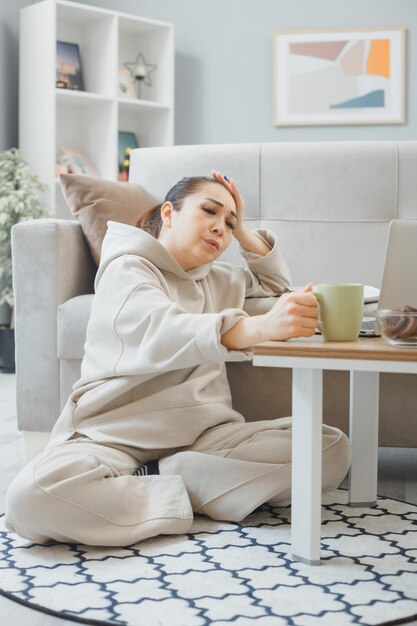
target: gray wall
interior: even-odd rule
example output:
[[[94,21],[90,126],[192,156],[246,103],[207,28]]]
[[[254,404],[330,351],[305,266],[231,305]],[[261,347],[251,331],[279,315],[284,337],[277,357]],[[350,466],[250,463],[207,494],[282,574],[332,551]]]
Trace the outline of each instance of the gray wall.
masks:
[[[0,151],[6,150],[17,145],[18,139],[18,53],[19,9],[31,3],[29,0],[0,0]],[[0,324],[10,324],[10,308],[5,304],[0,307]],[[0,290],[4,281],[0,277]]]
[[[396,139],[417,139],[417,124],[415,52],[414,40],[417,33],[417,0],[411,0],[209,0],[77,0],[84,3],[173,22],[176,28],[176,144],[239,142],[259,142],[305,140]],[[278,29],[365,27],[370,26],[405,26],[407,30],[407,122],[402,125],[391,125],[304,127],[287,127],[277,128],[272,125],[272,31]],[[30,0],[0,0],[0,151],[17,144],[18,13],[20,8],[30,4]]]
[[[18,141],[18,70],[19,48],[19,12],[21,8],[30,4],[30,0],[0,0],[0,151],[16,146]]]
[[[417,0],[156,0],[80,0],[84,3],[173,22],[176,27],[176,143],[264,142],[302,140],[401,139],[416,139],[417,133],[416,77],[414,40],[417,33]],[[380,26],[403,26],[407,28],[407,123],[402,125],[337,126],[317,127],[274,127],[272,123],[272,31],[280,29],[337,28],[352,27],[376,27]]]

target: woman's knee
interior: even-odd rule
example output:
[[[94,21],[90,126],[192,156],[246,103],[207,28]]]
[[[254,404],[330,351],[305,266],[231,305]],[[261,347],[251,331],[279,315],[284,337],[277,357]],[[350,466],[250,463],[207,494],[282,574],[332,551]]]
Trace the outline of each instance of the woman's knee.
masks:
[[[42,491],[51,493],[55,492],[64,493],[73,489],[76,483],[78,489],[84,483],[88,483],[102,475],[113,475],[109,467],[100,463],[93,455],[70,449],[64,449],[58,450],[54,450],[47,456],[42,459],[34,466],[33,475],[35,483]],[[100,476],[96,476],[99,465],[101,469]]]
[[[50,538],[50,525],[51,519],[61,505],[61,496],[69,495],[71,491],[80,486],[80,474],[85,482],[89,480],[88,476],[93,476],[98,464],[94,457],[88,455],[82,456],[76,455],[72,457],[52,453],[35,458],[22,468],[9,486],[6,497],[5,525],[9,530],[27,538],[38,541],[44,541]]]
[[[42,493],[36,485],[33,479],[33,462],[30,462],[19,471],[8,488],[6,496],[5,525],[10,531],[15,532],[23,536],[28,537],[27,531],[29,526],[38,518],[45,509],[45,503],[43,502]]]

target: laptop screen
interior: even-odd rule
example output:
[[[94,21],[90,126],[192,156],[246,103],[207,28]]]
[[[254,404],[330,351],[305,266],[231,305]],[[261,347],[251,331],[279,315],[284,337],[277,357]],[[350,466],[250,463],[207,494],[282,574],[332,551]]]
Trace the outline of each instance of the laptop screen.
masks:
[[[407,305],[417,308],[417,220],[392,220],[390,227],[384,269],[378,308],[403,308]]]

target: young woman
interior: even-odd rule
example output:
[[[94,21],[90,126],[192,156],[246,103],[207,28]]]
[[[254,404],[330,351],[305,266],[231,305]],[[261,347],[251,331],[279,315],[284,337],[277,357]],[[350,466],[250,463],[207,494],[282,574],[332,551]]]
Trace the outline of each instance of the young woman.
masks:
[[[290,499],[291,475],[291,417],[249,423],[233,408],[224,362],[251,360],[255,343],[270,339],[277,340],[313,335],[317,324],[317,303],[310,284],[301,291],[289,292],[290,276],[273,232],[263,229],[248,231],[243,221],[244,203],[233,181],[213,170],[212,177],[184,178],[169,191],[163,203],[140,218],[136,227],[109,221],[95,283],[95,295],[88,327],[80,377],[53,430],[46,449],[22,469],[8,489],[6,508],[6,528],[38,543],[53,540],[98,545],[125,546],[159,534],[175,534],[189,532],[195,511],[215,519],[239,521],[264,502],[284,503]],[[347,473],[351,458],[350,441],[339,429],[323,426],[323,492],[336,488]],[[243,309],[245,298],[280,296],[269,313],[250,317]],[[235,237],[248,267],[216,261]]]

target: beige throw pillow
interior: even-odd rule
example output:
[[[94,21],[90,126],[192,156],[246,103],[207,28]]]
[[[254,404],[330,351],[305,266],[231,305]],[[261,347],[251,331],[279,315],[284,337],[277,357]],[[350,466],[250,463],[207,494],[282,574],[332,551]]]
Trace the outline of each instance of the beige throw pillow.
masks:
[[[111,220],[127,224],[134,225],[141,214],[159,202],[150,196],[143,187],[137,184],[125,182],[115,182],[90,176],[70,174],[61,174],[60,180],[66,201],[72,213],[79,221],[94,260],[98,267],[100,259],[102,242],[107,229],[107,221]]]

